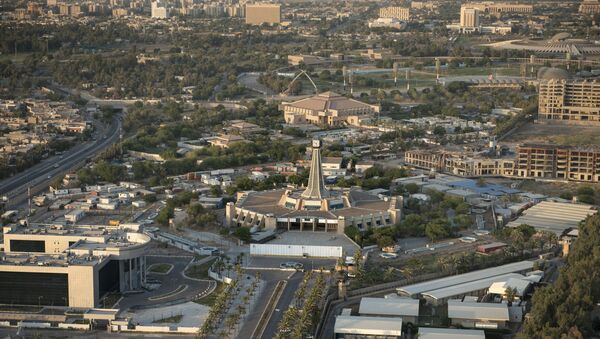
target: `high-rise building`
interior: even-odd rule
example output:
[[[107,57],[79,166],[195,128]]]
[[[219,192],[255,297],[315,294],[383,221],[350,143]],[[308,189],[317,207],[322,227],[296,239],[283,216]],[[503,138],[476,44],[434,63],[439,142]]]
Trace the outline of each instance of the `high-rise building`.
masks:
[[[246,24],[255,25],[260,25],[264,23],[271,24],[279,24],[281,21],[281,6],[278,4],[246,4]]]
[[[585,0],[580,4],[579,8],[579,12],[585,14],[593,14],[600,13],[600,1],[596,0]]]
[[[58,3],[59,10],[59,14],[62,15],[69,15],[69,4],[63,3]]]
[[[587,124],[600,125],[600,83],[595,81],[566,79],[551,79],[549,80],[541,80],[539,86],[539,96],[538,119],[542,122],[563,122],[573,124]]]
[[[165,3],[161,1],[153,1],[151,5],[151,16],[152,18],[165,19],[169,17],[169,11],[167,7],[166,3]]]
[[[480,26],[480,11],[477,9],[469,7],[461,7],[460,20],[460,28],[475,28]]]
[[[379,17],[382,18],[395,18],[401,20],[408,21],[410,17],[409,8],[400,7],[398,6],[394,6],[392,7],[388,7],[380,8],[379,13]]]

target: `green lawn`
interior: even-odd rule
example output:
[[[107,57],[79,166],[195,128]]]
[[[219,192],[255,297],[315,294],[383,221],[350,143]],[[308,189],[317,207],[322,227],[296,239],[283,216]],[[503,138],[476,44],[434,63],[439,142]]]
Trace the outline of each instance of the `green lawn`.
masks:
[[[209,269],[216,259],[215,257],[214,259],[199,265],[192,265],[185,271],[185,275],[192,278],[201,279],[209,279],[208,272]]]
[[[196,303],[208,306],[212,306],[215,302],[216,298],[223,290],[227,285],[223,283],[218,282],[217,284],[218,284],[214,291],[210,294],[209,295],[197,300],[194,300]]]
[[[174,316],[168,317],[160,319],[155,320],[151,323],[178,323],[182,320],[183,316],[184,315],[176,315]]]

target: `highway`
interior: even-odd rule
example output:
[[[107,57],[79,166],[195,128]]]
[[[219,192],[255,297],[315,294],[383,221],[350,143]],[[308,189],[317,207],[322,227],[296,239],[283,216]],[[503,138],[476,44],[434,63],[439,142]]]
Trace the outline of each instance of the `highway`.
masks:
[[[5,196],[8,198],[7,209],[17,209],[27,202],[27,189],[31,186],[31,194],[35,195],[44,191],[52,180],[58,176],[69,172],[83,165],[87,158],[94,156],[118,140],[121,126],[121,119],[115,118],[109,127],[99,127],[94,135],[96,140],[93,140],[77,145],[66,151],[60,156],[55,156],[48,158],[20,173],[4,180],[0,181],[0,196]]]

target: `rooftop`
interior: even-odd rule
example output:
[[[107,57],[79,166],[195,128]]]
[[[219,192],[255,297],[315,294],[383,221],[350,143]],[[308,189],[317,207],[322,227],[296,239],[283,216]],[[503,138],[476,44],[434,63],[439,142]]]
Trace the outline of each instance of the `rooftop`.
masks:
[[[519,272],[533,269],[533,261],[521,261],[504,265],[471,272],[423,282],[398,288],[398,293],[411,296],[427,292],[467,283],[492,277],[497,277],[505,274]]]
[[[543,201],[524,211],[522,215],[517,219],[508,223],[507,227],[517,227],[522,224],[526,224],[531,226],[538,230],[543,230],[552,232],[559,235],[570,228],[577,228],[578,224],[589,216],[599,212],[591,205]]]
[[[419,300],[410,298],[377,298],[365,297],[361,299],[359,310],[360,315],[375,315],[398,316],[419,316]]]
[[[469,302],[465,303],[459,300],[448,300],[448,317],[452,319],[471,319],[495,321],[509,321],[508,304],[500,303],[477,303]]]
[[[391,336],[396,336],[400,337],[402,334],[402,318],[371,317],[339,315],[336,317],[334,333],[339,334],[357,334],[368,335]]]
[[[419,327],[418,334],[419,334],[418,338],[421,339],[485,339],[485,332],[482,330],[467,330],[461,329],[439,328],[433,328]]]

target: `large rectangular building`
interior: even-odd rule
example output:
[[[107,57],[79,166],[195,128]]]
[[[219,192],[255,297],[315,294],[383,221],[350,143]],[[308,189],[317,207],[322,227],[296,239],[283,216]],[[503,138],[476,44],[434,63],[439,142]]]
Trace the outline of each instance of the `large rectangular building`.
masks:
[[[4,251],[0,253],[0,304],[64,306],[79,308],[89,308],[98,307],[100,299],[108,292],[122,292],[142,289],[145,281],[145,252],[150,239],[147,235],[116,229],[112,230],[40,225],[30,225],[26,227],[12,225],[3,227],[4,243]]]
[[[277,24],[281,23],[281,5],[277,4],[260,4],[246,4],[246,24],[254,25],[269,24]]]
[[[585,0],[580,4],[579,8],[579,12],[583,14],[592,14],[600,13],[600,2],[597,0]]]
[[[390,7],[386,7],[380,8],[379,13],[379,17],[382,18],[393,18],[401,20],[408,21],[410,17],[410,9],[408,8],[396,6],[392,6]]]
[[[524,144],[517,147],[517,157],[515,167],[515,176],[526,178],[539,178],[589,182],[600,182],[600,149],[581,149],[570,147],[547,145]]]
[[[595,81],[562,79],[553,79],[551,80],[541,81],[539,85],[539,96],[538,119],[542,122],[564,122],[573,124],[600,125],[600,83]]]

